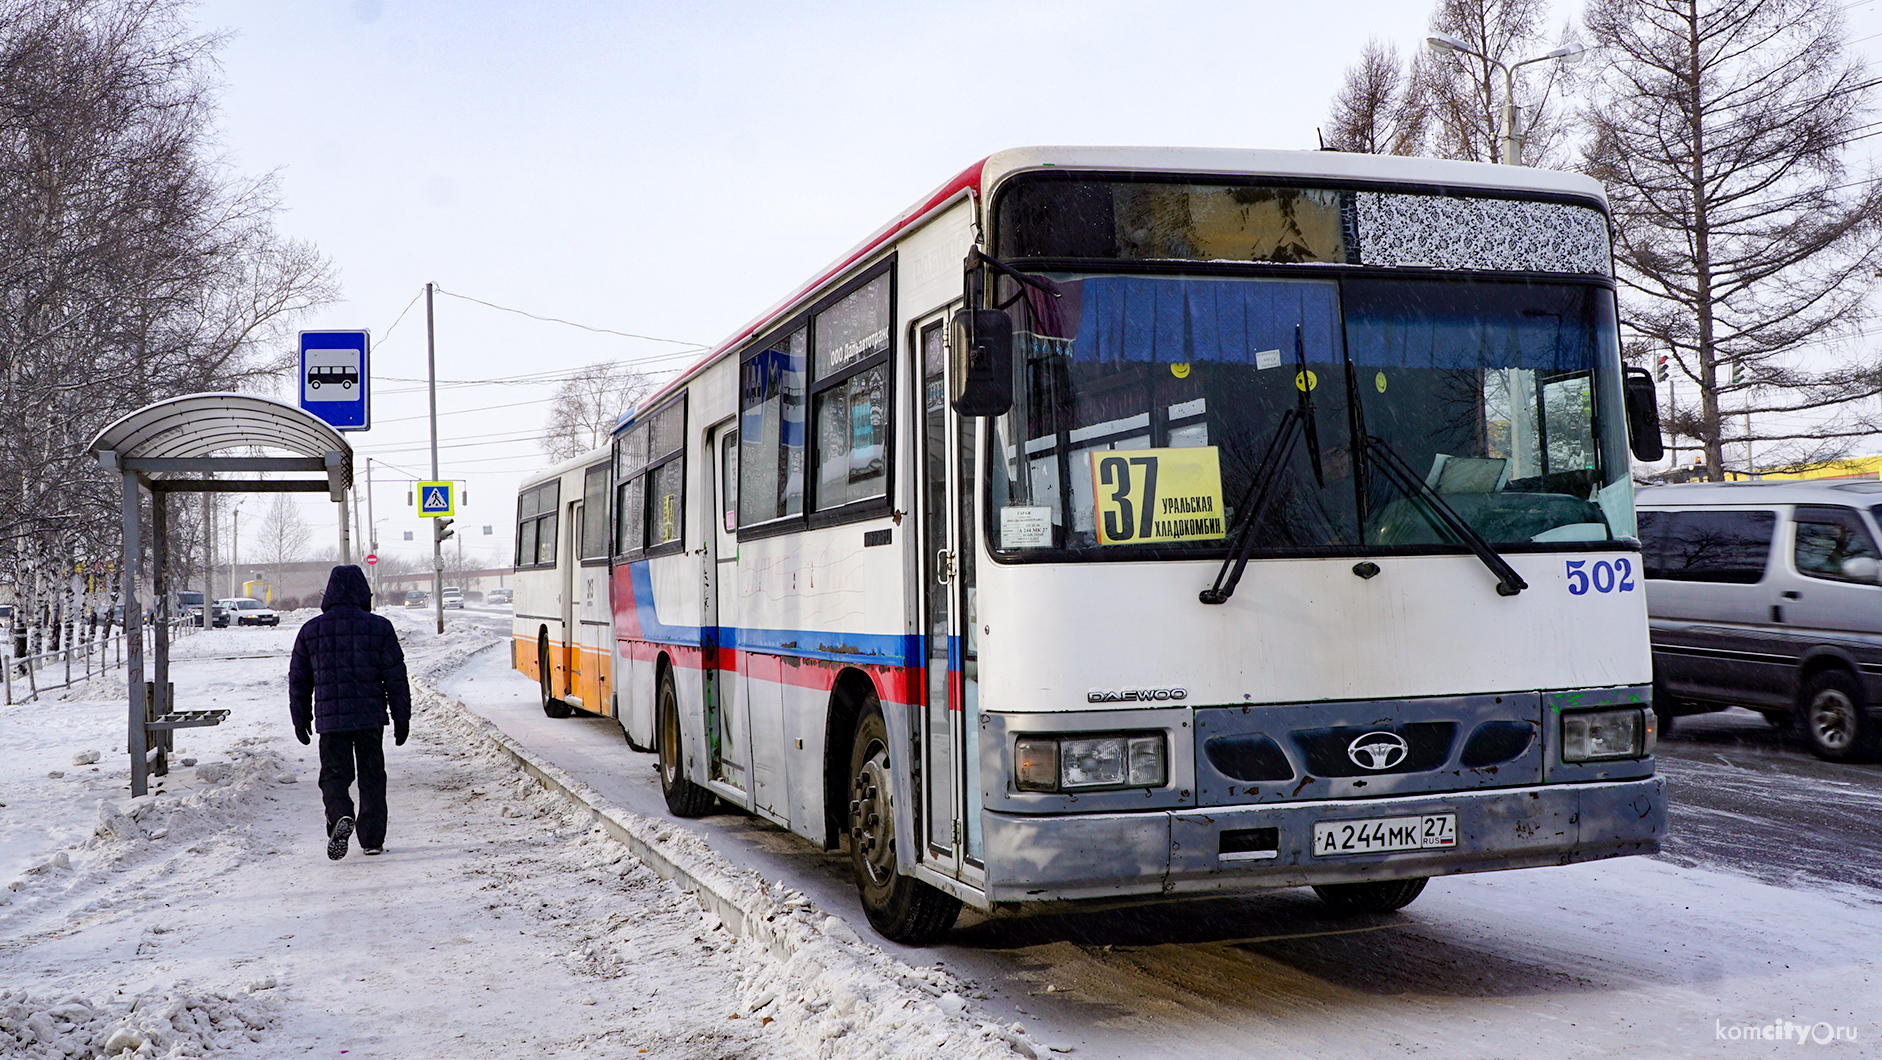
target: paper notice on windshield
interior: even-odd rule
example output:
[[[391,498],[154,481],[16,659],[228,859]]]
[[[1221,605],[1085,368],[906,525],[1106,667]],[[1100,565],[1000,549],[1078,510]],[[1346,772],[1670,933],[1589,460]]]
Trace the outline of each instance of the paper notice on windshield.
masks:
[[[999,514],[999,547],[1003,549],[1040,548],[1050,547],[1052,543],[1051,507],[1042,506],[1010,506],[1001,508]]]
[[[1091,452],[1098,538],[1102,545],[1158,543],[1221,539],[1225,532],[1218,450],[1214,447],[1127,450],[1104,450]]]

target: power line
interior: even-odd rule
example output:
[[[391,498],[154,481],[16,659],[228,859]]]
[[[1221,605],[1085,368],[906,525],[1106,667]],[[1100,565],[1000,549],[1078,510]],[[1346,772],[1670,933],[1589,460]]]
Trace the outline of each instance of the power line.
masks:
[[[585,324],[556,317],[548,316],[500,305],[478,298],[449,291],[434,284],[435,292],[505,312],[544,322],[555,323],[597,333],[647,341],[673,344],[687,347],[693,351],[704,352],[712,347],[700,343],[622,331]]]

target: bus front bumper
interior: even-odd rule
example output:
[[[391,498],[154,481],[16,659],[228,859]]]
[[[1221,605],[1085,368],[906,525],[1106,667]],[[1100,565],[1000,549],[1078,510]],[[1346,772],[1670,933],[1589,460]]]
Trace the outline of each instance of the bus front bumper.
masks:
[[[1337,800],[1128,813],[1023,816],[988,812],[983,815],[988,901],[1020,902],[1270,888],[1408,878],[1554,865],[1657,852],[1666,826],[1666,804],[1662,780],[1652,777],[1629,781],[1548,785],[1364,800]],[[1318,856],[1312,851],[1315,823],[1418,817],[1455,813],[1455,844],[1446,848]]]

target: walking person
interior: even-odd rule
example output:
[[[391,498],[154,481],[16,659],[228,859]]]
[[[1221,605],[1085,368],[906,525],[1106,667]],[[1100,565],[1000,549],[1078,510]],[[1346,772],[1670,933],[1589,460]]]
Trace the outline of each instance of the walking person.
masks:
[[[384,729],[390,719],[396,746],[405,744],[409,731],[410,695],[402,649],[390,620],[371,613],[371,591],[364,572],[355,564],[334,567],[321,603],[321,614],[305,622],[296,637],[289,668],[290,713],[298,740],[309,745],[311,732],[319,733],[320,779],[328,838],[327,855],[335,861],[344,857],[355,832],[365,855],[383,854],[387,821]],[[357,776],[359,794],[357,815],[350,790]]]

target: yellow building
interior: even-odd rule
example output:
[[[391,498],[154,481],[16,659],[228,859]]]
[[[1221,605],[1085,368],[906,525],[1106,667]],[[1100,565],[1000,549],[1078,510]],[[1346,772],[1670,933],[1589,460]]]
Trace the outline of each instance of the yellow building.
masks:
[[[1882,455],[1874,456],[1856,457],[1827,462],[1792,471],[1767,471],[1754,476],[1761,480],[1777,480],[1839,478],[1882,478]]]

